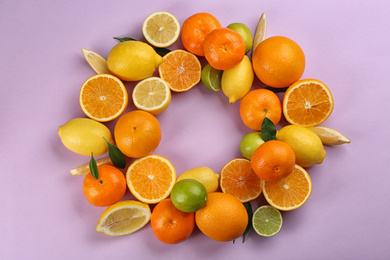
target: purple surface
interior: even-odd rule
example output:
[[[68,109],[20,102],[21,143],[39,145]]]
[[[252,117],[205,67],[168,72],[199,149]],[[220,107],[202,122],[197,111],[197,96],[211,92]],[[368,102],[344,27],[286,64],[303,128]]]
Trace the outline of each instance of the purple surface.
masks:
[[[20,1],[0,2],[0,76],[1,80],[0,105],[2,127],[0,131],[1,142],[0,159],[2,179],[0,183],[0,259],[123,259],[200,259],[233,259],[255,257],[261,259],[388,259],[390,255],[389,194],[389,171],[387,166],[390,159],[387,136],[390,110],[388,105],[389,89],[387,80],[390,66],[388,1],[383,1],[237,1],[111,1]],[[95,232],[94,228],[104,209],[89,205],[82,192],[83,177],[70,176],[69,170],[88,162],[90,158],[72,153],[63,146],[57,133],[58,127],[74,117],[85,117],[78,103],[78,94],[82,83],[94,73],[82,56],[81,48],[91,49],[106,57],[117,41],[111,37],[131,37],[143,40],[141,26],[144,19],[153,12],[161,10],[170,11],[181,22],[196,12],[211,12],[225,26],[234,22],[243,22],[254,32],[261,13],[267,14],[267,36],[282,35],[295,40],[305,52],[307,64],[303,78],[315,78],[324,82],[331,90],[335,101],[334,112],[323,125],[339,130],[352,140],[351,144],[326,148],[327,155],[323,163],[307,169],[313,181],[312,195],[304,206],[294,211],[283,213],[284,224],[279,234],[271,238],[263,238],[251,232],[243,245],[239,238],[236,244],[215,242],[196,230],[188,240],[178,245],[166,245],[157,240],[148,226],[129,236],[114,238]],[[162,127],[162,142],[155,152],[171,160],[178,173],[197,166],[208,166],[218,173],[226,162],[240,156],[238,145],[242,136],[251,130],[243,125],[238,113],[239,101],[231,106],[222,92],[212,93],[200,84],[188,92],[173,94],[171,105],[164,113],[158,116]],[[253,202],[254,207],[265,203],[263,198]],[[130,93],[135,83],[125,83]],[[128,191],[124,199],[134,199]],[[172,47],[183,48],[180,41]],[[106,124],[112,129],[116,121]],[[128,110],[135,109],[131,103]]]

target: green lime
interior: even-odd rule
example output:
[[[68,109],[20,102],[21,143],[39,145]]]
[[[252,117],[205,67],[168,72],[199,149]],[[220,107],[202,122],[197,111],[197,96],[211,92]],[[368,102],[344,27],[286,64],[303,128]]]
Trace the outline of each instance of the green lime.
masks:
[[[245,158],[250,160],[252,155],[257,148],[265,142],[262,137],[262,136],[261,132],[255,131],[247,134],[241,139],[240,144],[240,151],[241,153]]]
[[[181,211],[186,212],[194,212],[202,208],[206,204],[207,198],[207,191],[203,184],[198,181],[191,179],[184,179],[175,183],[175,184],[171,192],[171,200],[175,207]]]
[[[280,230],[282,226],[283,220],[280,211],[271,206],[267,205],[265,205],[260,207],[254,212],[252,220],[252,225],[257,234],[261,236],[270,237],[276,235]]]
[[[245,53],[247,53],[252,49],[253,43],[253,38],[250,30],[245,24],[241,23],[233,23],[227,26],[227,28],[229,28],[238,32],[243,38],[246,46]]]
[[[212,65],[208,64],[202,69],[201,79],[204,86],[213,91],[217,91],[221,90],[221,86],[222,70],[218,70],[210,66]]]

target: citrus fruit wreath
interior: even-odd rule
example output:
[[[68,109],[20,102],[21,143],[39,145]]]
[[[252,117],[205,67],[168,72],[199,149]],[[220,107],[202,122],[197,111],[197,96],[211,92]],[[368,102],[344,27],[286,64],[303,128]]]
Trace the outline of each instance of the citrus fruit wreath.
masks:
[[[71,151],[90,157],[90,163],[71,170],[71,175],[84,175],[83,192],[86,198],[93,206],[106,207],[96,226],[96,231],[112,236],[129,235],[150,223],[152,231],[159,240],[168,244],[175,244],[186,240],[197,226],[207,237],[219,241],[231,241],[243,236],[243,243],[248,232],[253,228],[258,235],[270,237],[278,233],[283,224],[281,211],[296,210],[308,200],[312,189],[311,180],[306,168],[323,161],[326,153],[323,145],[337,145],[349,143],[349,139],[336,130],[320,126],[332,113],[334,102],[329,88],[321,81],[314,79],[301,79],[305,68],[305,54],[295,41],[283,36],[265,37],[266,27],[266,16],[262,13],[253,38],[248,26],[235,22],[223,28],[217,18],[208,13],[197,13],[187,18],[181,26],[175,16],[168,12],[154,12],[145,19],[142,29],[146,42],[138,41],[132,38],[114,38],[120,41],[111,50],[107,59],[90,50],[82,49],[84,57],[97,74],[89,78],[82,84],[79,94],[79,102],[82,110],[88,118],[74,118],[58,128],[58,133],[62,142]],[[207,167],[197,167],[177,175],[175,168],[168,159],[153,153],[162,139],[159,120],[155,116],[164,112],[170,105],[172,92],[186,92],[201,82],[212,92],[222,91],[230,104],[240,100],[240,115],[243,123],[253,131],[242,137],[239,148],[243,157],[231,160],[217,173]],[[131,99],[137,109],[126,113],[129,95],[123,81],[138,81],[132,92]],[[253,211],[251,202],[262,194],[268,203]],[[166,48],[180,39],[185,49],[170,50]],[[276,127],[283,115],[289,124],[277,131]],[[117,119],[113,134],[104,123]],[[263,87],[252,89],[255,76],[263,83]],[[122,200],[128,188],[136,200]],[[110,156],[95,160],[94,156],[99,156],[108,152]],[[285,92],[281,101],[276,92]],[[200,60],[204,58],[206,65],[202,67]],[[128,166],[127,158],[135,159]],[[159,76],[154,76],[157,68]]]

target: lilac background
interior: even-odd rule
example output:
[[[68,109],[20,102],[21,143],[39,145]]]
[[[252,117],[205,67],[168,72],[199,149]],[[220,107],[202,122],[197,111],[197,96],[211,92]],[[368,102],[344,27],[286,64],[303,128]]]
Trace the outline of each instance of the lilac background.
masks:
[[[390,110],[388,104],[389,91],[388,82],[390,63],[388,1],[302,1],[254,1],[250,0],[230,1],[215,0],[181,1],[166,0],[162,1],[54,1],[0,0],[0,113],[2,125],[0,129],[1,146],[0,153],[1,177],[0,188],[0,259],[136,259],[200,259],[254,259],[390,259],[389,190],[389,171],[387,166],[390,159],[387,136]],[[82,192],[83,177],[70,176],[69,170],[88,162],[90,158],[72,153],[63,146],[57,134],[58,127],[74,117],[85,117],[78,104],[78,94],[82,83],[94,73],[82,56],[81,48],[91,49],[106,57],[117,41],[111,38],[128,36],[143,40],[141,25],[148,14],[164,9],[175,15],[181,23],[192,14],[207,11],[217,17],[223,26],[236,22],[244,22],[254,33],[260,14],[265,11],[267,18],[267,36],[284,35],[298,42],[306,54],[307,65],[303,78],[316,78],[328,85],[334,95],[335,107],[332,115],[323,125],[339,130],[352,140],[351,144],[335,147],[326,147],[327,155],[323,163],[307,169],[312,178],[313,192],[307,203],[298,210],[283,213],[284,223],[281,233],[271,238],[262,238],[252,231],[243,245],[240,238],[235,244],[215,242],[196,230],[188,240],[178,245],[167,245],[158,241],[148,226],[129,236],[114,238],[95,232],[94,228],[104,208],[94,207],[87,202]],[[239,156],[238,144],[242,136],[251,130],[243,126],[238,112],[239,102],[231,106],[222,92],[212,93],[200,84],[188,92],[173,95],[171,106],[159,118],[162,128],[162,142],[155,152],[171,160],[178,173],[197,166],[208,166],[218,173],[226,162]],[[253,202],[254,208],[265,203],[263,198]],[[126,83],[130,93],[134,83]],[[124,199],[134,199],[128,191]],[[180,41],[172,47],[182,48]],[[112,129],[116,121],[106,124]],[[135,108],[130,104],[128,111]]]

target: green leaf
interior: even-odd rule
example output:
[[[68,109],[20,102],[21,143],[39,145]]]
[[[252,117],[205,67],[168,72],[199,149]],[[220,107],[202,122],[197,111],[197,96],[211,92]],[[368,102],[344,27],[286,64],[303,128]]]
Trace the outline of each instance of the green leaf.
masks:
[[[276,128],[274,124],[271,120],[266,117],[265,117],[262,123],[261,130],[262,136],[265,142],[271,140],[276,140]]]
[[[170,50],[166,48],[160,48],[156,47],[154,48],[156,52],[156,53],[163,57],[165,55],[170,52]]]
[[[103,137],[103,138],[106,142],[108,146],[108,150],[109,156],[114,165],[118,168],[124,169],[126,165],[126,159],[122,152],[117,147],[113,145],[109,142]]]
[[[95,160],[93,156],[93,151],[91,154],[91,159],[89,163],[89,166],[91,174],[97,181],[99,178],[98,168]]]
[[[121,42],[128,41],[138,41],[136,39],[128,37],[119,38],[117,37],[112,37],[115,39]]]
[[[244,243],[247,235],[249,231],[252,227],[252,221],[253,213],[252,206],[250,202],[246,202],[245,204],[244,202],[244,205],[247,211],[248,217],[248,224],[245,231],[243,235],[243,238],[242,243]]]

